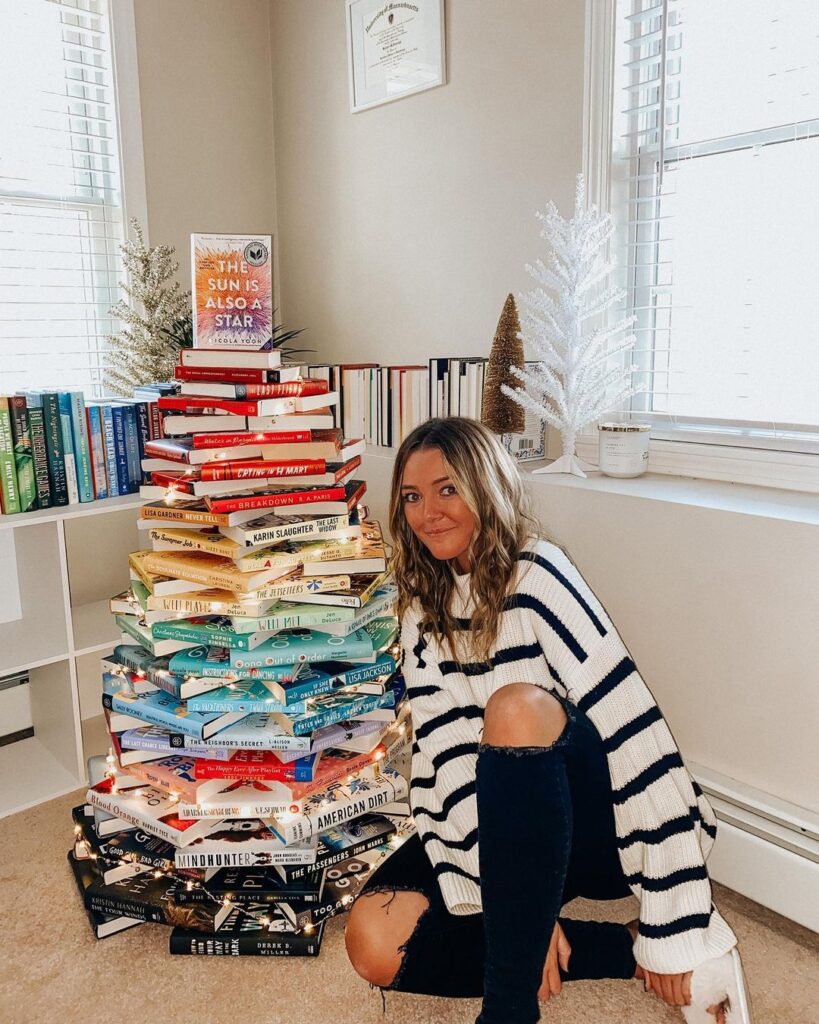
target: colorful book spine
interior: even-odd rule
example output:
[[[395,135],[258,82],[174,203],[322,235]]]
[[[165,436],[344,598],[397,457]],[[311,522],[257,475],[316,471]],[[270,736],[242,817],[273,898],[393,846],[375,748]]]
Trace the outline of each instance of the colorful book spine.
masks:
[[[134,407],[137,429],[139,483],[148,483],[150,478],[148,474],[141,469],[141,462],[144,457],[145,446],[151,439],[151,433],[149,403],[145,401],[134,402]]]
[[[9,399],[0,395],[0,502],[3,514],[15,514],[21,512],[21,507],[17,481]]]
[[[374,660],[372,642],[366,630],[359,630],[344,637],[336,637],[317,631],[304,629],[277,635],[251,651],[231,651],[231,659],[234,669],[245,669],[270,665],[294,664],[302,661],[315,662],[332,659],[360,660]]]
[[[49,464],[45,433],[45,424],[42,394],[37,392],[26,392],[33,453],[38,507],[44,509],[53,505],[49,472]]]
[[[100,408],[95,405],[88,405],[85,410],[90,443],[91,463],[95,498],[99,500],[107,498],[109,494],[106,467],[106,461]]]
[[[72,425],[72,412],[70,395],[66,392],[59,392],[58,396],[63,445],[64,461],[69,499],[69,504],[76,504],[80,501],[75,453],[74,435]]]
[[[129,486],[129,493],[137,492],[142,480],[142,475],[139,438],[139,429],[135,405],[126,403],[123,407],[125,419],[125,433]]]
[[[129,469],[126,414],[124,406],[117,404],[111,404],[111,411],[114,430],[117,487],[120,495],[132,493],[131,479]]]
[[[93,501],[95,497],[91,457],[90,440],[85,411],[84,394],[79,391],[73,391],[69,393],[70,398],[71,422],[74,438],[74,452],[79,492],[79,501],[84,502]]]
[[[47,453],[49,477],[53,504],[57,506],[66,506],[69,501],[61,422],[58,395],[54,393],[42,393],[42,400],[46,449]]]
[[[394,708],[400,698],[400,690],[393,687],[382,694],[346,695],[329,696],[302,715],[279,719],[280,723],[295,736],[309,735],[316,730],[343,721],[347,721],[379,709]]]
[[[322,674],[327,676],[318,680],[297,678],[289,682],[283,681],[272,683],[269,688],[272,694],[288,707],[310,699],[328,694],[340,689],[359,685],[393,674],[396,669],[396,661],[390,654],[383,654],[374,663],[365,665],[348,664],[341,662],[322,662]]]
[[[22,512],[31,511],[37,508],[37,486],[28,411],[25,397],[18,395],[9,397],[9,408],[11,419],[11,427],[19,497]]]
[[[113,497],[120,495],[117,464],[116,447],[116,440],[111,406],[103,403],[99,408],[105,463],[106,477],[108,486],[109,496]]]

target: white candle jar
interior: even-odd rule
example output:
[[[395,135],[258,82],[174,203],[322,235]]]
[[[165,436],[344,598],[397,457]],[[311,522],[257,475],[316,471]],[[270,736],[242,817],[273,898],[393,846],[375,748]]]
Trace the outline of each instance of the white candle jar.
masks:
[[[629,478],[636,477],[644,473],[648,466],[649,452],[650,426],[644,423],[626,422],[607,422],[599,425],[599,469],[604,475],[620,478]]]

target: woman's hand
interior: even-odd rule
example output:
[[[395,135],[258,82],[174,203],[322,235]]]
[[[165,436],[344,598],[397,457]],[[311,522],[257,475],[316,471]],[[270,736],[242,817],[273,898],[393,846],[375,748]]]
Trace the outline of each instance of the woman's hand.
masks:
[[[541,985],[538,995],[541,1000],[548,1000],[551,996],[560,994],[562,986],[559,969],[568,970],[571,947],[560,925],[556,922],[552,935],[546,958]]]
[[[643,969],[645,991],[651,991],[667,1004],[671,1006],[689,1005],[691,1001],[690,992],[690,980],[693,972],[686,972],[678,974],[661,974]]]

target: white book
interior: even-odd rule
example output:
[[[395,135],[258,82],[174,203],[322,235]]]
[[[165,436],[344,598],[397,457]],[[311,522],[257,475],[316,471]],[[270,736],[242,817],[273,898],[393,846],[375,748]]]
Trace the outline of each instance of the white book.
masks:
[[[233,349],[221,349],[192,348],[180,350],[180,363],[184,366],[268,369],[278,369],[281,364],[281,353],[276,349],[268,351],[241,351]]]
[[[168,436],[185,435],[197,432],[215,433],[244,431],[248,429],[261,429],[257,427],[248,428],[248,417],[229,414],[187,415],[172,415],[166,416],[163,422],[163,429]]]

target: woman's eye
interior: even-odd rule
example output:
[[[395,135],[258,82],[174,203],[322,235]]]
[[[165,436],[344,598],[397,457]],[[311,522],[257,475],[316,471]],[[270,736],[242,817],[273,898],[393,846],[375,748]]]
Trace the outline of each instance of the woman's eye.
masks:
[[[452,496],[458,493],[454,485],[445,485],[441,490],[441,494],[444,496]]]
[[[407,492],[402,495],[402,499],[403,503],[414,503],[418,496],[415,492]]]

